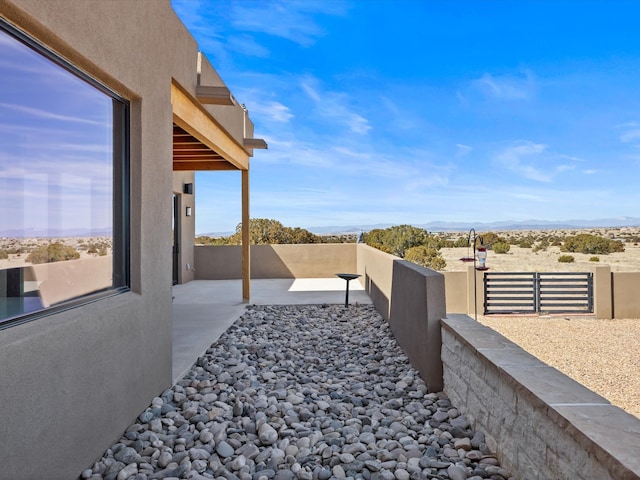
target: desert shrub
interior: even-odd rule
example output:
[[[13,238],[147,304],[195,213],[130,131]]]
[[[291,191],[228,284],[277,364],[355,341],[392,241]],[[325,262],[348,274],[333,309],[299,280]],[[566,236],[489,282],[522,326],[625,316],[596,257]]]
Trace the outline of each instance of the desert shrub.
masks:
[[[506,239],[493,232],[488,232],[480,235],[480,243],[489,249],[492,249],[492,246],[496,243],[507,243]]]
[[[523,238],[516,244],[521,248],[532,248],[533,244],[533,241],[529,238]],[[495,250],[495,245],[494,247],[494,252]]]
[[[498,254],[505,254],[509,252],[510,248],[510,244],[506,242],[496,242],[498,243],[494,243],[492,247],[494,252]]]
[[[624,252],[624,246],[622,242],[618,240],[614,240],[590,234],[578,234],[580,235],[566,237],[564,242],[561,247],[561,251],[566,252],[572,252],[590,254],[608,254],[614,252]]]
[[[459,237],[455,242],[453,246],[456,247],[467,247],[468,245],[468,238],[465,236],[461,237]]]
[[[589,261],[592,262],[599,262],[600,260],[598,256],[593,256],[591,257],[590,257]]]
[[[563,263],[572,263],[576,260],[575,259],[572,255],[562,255],[558,257],[558,262]]]
[[[430,269],[437,270],[443,270],[446,266],[446,262],[437,249],[421,245],[413,247],[407,249],[405,253],[404,259]]]
[[[0,259],[8,259],[8,252],[5,250],[0,250]]]
[[[43,245],[36,248],[27,256],[26,261],[34,264],[51,263],[61,261],[72,260],[80,258],[80,253],[71,247],[58,242],[47,245]]]

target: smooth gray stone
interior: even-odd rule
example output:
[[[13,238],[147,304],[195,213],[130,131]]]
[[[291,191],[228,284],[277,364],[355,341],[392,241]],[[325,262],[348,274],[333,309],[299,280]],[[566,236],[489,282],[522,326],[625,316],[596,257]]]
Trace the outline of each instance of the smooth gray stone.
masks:
[[[220,457],[225,458],[230,457],[235,454],[233,453],[235,452],[232,446],[228,443],[225,441],[221,441],[223,442],[219,442],[216,446],[216,452]]]

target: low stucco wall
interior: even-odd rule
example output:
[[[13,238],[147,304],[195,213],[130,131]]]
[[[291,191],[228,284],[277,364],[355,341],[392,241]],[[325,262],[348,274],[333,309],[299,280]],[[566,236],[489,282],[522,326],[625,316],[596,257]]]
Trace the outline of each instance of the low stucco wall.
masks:
[[[363,244],[358,244],[358,272],[363,276],[365,288],[377,309],[389,323],[392,333],[409,358],[412,365],[420,374],[430,391],[441,391],[443,386],[440,352],[440,319],[445,316],[445,291],[444,276],[439,273],[406,261]]]
[[[356,271],[356,244],[302,244],[300,245],[252,245],[250,250],[251,264],[251,278],[257,279],[272,278],[321,278],[332,277],[337,273],[352,273]],[[200,280],[224,280],[241,278],[241,246],[196,246],[194,258],[195,262],[195,279]]]
[[[357,273],[361,274],[364,287],[376,308],[377,311],[387,320],[389,319],[393,279],[393,265],[396,260],[400,260],[400,258],[383,252],[377,249],[368,246],[364,244],[358,244],[357,259]]]
[[[467,272],[443,272],[445,282],[446,304],[448,313],[468,313],[469,308],[467,300],[468,296],[467,287]]]
[[[613,318],[640,318],[640,272],[616,272],[612,274],[612,287],[613,297],[612,302]]]
[[[475,428],[487,433],[487,443],[497,454],[503,466],[511,471],[516,478],[533,480],[564,479],[594,480],[640,479],[640,420],[621,409],[612,405],[605,399],[529,354],[495,331],[474,321],[466,315],[449,315],[442,323],[442,357],[444,372],[445,392],[456,406],[469,417]]]
[[[444,277],[436,272],[404,260],[394,261],[390,314],[388,322],[395,338],[405,351],[414,367],[419,371],[429,391],[441,391],[443,387],[442,366],[439,356],[441,343],[440,321],[446,314]]]

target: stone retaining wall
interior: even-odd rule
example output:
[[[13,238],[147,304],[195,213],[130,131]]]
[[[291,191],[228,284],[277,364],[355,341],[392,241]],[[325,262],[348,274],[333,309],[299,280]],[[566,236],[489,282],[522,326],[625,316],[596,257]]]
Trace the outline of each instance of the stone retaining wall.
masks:
[[[640,420],[621,409],[612,405],[605,399],[529,354],[503,336],[463,315],[450,314],[442,322],[442,352],[445,392],[457,407],[470,418],[475,428],[486,433],[488,443],[496,452],[503,466],[511,471],[519,479],[625,480],[640,479]]]

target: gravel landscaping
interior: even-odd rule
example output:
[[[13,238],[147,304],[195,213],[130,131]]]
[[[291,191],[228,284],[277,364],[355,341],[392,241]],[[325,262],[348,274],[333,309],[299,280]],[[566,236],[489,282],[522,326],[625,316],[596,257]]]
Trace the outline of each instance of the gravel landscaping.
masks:
[[[442,393],[429,393],[391,334],[387,324],[372,306],[313,306],[249,306],[245,314],[201,357],[183,379],[154,400],[117,443],[80,476],[84,479],[134,480],[169,479],[288,480],[366,479],[393,480],[448,479],[454,480],[509,479],[509,475],[490,452],[481,433],[472,431],[468,421]]]
[[[557,317],[479,316],[478,321],[497,331],[542,361],[559,370],[588,388],[604,397],[613,404],[640,418],[640,320],[634,319],[607,320],[570,316]]]

